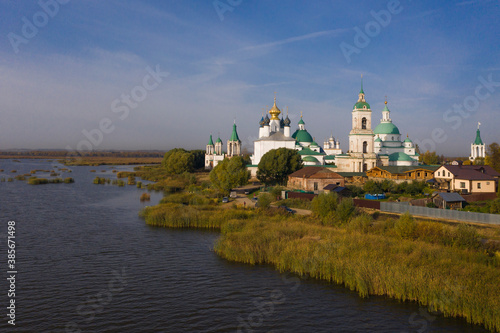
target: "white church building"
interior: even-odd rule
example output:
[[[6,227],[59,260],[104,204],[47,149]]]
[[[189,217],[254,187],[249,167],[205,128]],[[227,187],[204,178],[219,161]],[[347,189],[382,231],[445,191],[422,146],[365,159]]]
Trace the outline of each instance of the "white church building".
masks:
[[[482,124],[478,123],[478,127],[476,133],[476,137],[475,141],[471,144],[471,154],[469,158],[470,161],[473,162],[478,158],[484,158],[486,157],[486,153],[485,148],[486,146],[481,139],[479,127]]]
[[[288,116],[280,118],[281,111],[277,106],[275,97],[273,106],[259,122],[259,134],[258,139],[254,141],[254,150],[249,168],[254,176],[262,156],[272,149],[285,148],[298,150],[302,158],[304,165],[329,165],[339,172],[364,172],[376,166],[414,166],[419,164],[419,157],[414,144],[408,136],[402,141],[400,130],[392,121],[386,100],[385,107],[382,111],[382,118],[379,124],[372,131],[372,110],[366,99],[361,80],[361,89],[358,95],[358,100],[355,104],[351,113],[352,125],[349,135],[349,148],[345,154],[340,147],[340,142],[332,136],[324,143],[323,148],[318,145],[306,129],[302,114],[296,130],[292,133],[291,128],[291,122]],[[205,168],[210,169],[215,167],[217,163],[226,157],[241,155],[241,143],[236,132],[236,124],[234,124],[232,137],[228,143],[228,154],[222,153],[222,142],[219,137],[214,145],[211,136],[206,149]],[[481,142],[478,129],[478,138],[475,142]]]

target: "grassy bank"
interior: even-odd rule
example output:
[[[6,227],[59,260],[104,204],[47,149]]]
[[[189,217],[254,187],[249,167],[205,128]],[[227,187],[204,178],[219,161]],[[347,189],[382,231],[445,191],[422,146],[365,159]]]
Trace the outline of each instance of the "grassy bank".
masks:
[[[361,297],[372,295],[384,295],[404,301],[415,301],[433,311],[438,311],[447,316],[462,317],[475,324],[483,324],[487,329],[500,331],[500,253],[497,246],[488,250],[481,242],[477,229],[470,227],[445,225],[435,222],[415,222],[408,216],[398,219],[374,219],[364,213],[341,225],[327,225],[319,218],[284,215],[278,210],[260,210],[236,208],[220,209],[216,201],[194,193],[168,195],[160,205],[145,208],[141,213],[147,224],[154,226],[177,228],[202,228],[220,230],[221,236],[215,247],[215,253],[228,260],[252,264],[272,264],[280,271],[287,271],[341,284],[358,292]]]
[[[491,257],[483,252],[423,242],[318,225],[308,220],[291,219],[279,221],[265,221],[252,219],[246,222],[230,222],[222,228],[223,234],[215,246],[216,253],[227,260],[253,264],[272,264],[280,271],[288,271],[338,283],[358,292],[361,297],[372,295],[385,295],[404,301],[415,301],[433,311],[441,311],[445,316],[464,317],[469,323],[482,324],[488,329],[500,331],[500,257]]]

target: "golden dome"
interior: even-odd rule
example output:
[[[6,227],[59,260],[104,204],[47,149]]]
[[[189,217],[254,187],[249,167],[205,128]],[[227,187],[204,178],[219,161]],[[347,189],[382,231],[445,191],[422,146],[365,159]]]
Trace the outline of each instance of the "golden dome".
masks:
[[[271,115],[271,120],[280,120],[278,116],[279,116],[281,112],[279,108],[277,107],[276,102],[276,96],[274,99],[274,103],[273,107],[269,110],[269,114]]]

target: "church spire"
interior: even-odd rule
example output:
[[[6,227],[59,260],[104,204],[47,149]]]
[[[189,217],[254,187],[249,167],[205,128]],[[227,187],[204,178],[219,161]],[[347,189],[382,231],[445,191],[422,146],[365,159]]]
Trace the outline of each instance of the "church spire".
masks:
[[[365,98],[365,94],[363,88],[363,75],[361,75],[361,88],[359,94],[358,102],[366,102]]]

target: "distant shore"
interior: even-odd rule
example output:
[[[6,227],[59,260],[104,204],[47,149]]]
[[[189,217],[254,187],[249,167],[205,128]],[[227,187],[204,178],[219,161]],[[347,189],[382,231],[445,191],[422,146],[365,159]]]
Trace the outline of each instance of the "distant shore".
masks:
[[[163,158],[164,152],[136,151],[99,152],[92,152],[84,153],[80,156],[74,156],[69,154],[65,151],[37,151],[0,152],[0,159],[33,159],[56,160],[63,164],[75,166],[80,165],[98,166],[99,165],[126,165],[149,164],[160,164]]]

